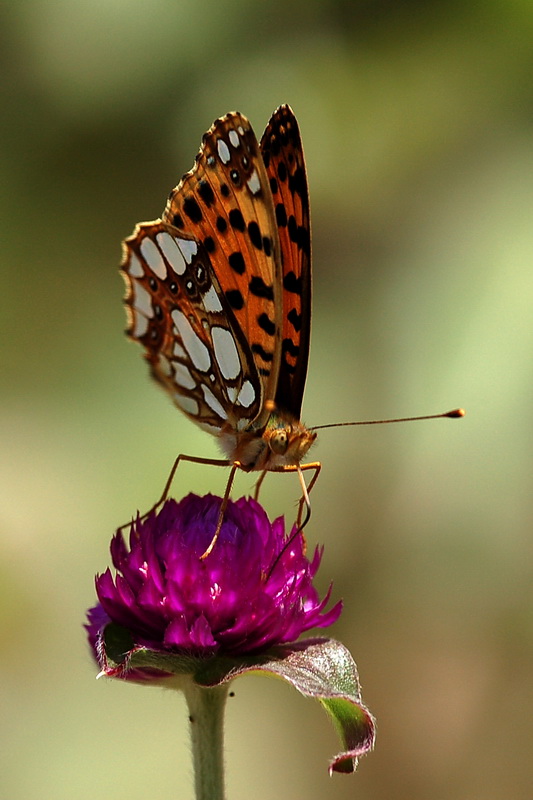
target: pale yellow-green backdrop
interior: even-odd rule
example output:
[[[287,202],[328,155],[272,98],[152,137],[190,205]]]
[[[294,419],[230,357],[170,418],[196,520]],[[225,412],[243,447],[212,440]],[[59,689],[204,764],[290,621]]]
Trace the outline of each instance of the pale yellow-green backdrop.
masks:
[[[139,349],[123,337],[122,283],[117,272],[121,241],[138,221],[159,216],[168,192],[193,162],[202,134],[215,118],[234,108],[248,115],[259,135],[277,104],[290,102],[299,119],[306,153],[312,205],[315,279],[313,337],[303,420],[310,424],[435,412],[466,406],[465,420],[324,431],[314,453],[325,465],[315,492],[308,540],[326,543],[320,587],[334,580],[334,598],[344,597],[345,613],[331,633],[348,645],[359,666],[365,699],[378,719],[377,747],[353,776],[328,778],[326,766],[339,745],[321,709],[275,681],[249,677],[238,681],[227,712],[228,797],[387,800],[530,798],[533,781],[532,603],[533,173],[533,3],[523,0],[478,3],[323,0],[218,0],[28,0],[4,6],[2,62],[1,324],[1,474],[2,722],[0,796],[9,800],[192,798],[185,708],[181,696],[96,679],[81,627],[86,607],[94,603],[93,576],[108,565],[108,540],[115,527],[155,500],[177,451],[214,457],[216,442],[185,419],[149,379]],[[292,514],[299,487],[293,476],[271,476],[262,498],[271,512]],[[189,466],[180,473],[174,494],[223,490],[224,471]],[[236,492],[248,492],[253,481],[242,475]]]

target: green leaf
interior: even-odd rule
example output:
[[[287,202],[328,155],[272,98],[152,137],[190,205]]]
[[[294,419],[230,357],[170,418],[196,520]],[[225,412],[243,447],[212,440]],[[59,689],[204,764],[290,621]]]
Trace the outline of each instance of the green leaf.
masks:
[[[163,681],[186,675],[190,676],[198,686],[207,688],[219,686],[245,674],[261,673],[283,679],[305,696],[314,698],[320,702],[334,725],[344,749],[330,761],[329,772],[351,773],[355,771],[359,757],[370,751],[374,746],[375,730],[373,717],[362,702],[356,665],[347,649],[340,642],[325,638],[310,639],[272,648],[265,654],[239,657],[215,656],[205,658],[135,647],[126,652],[130,637],[117,626],[106,627],[104,638],[107,658],[112,662],[104,674],[122,679]],[[179,679],[174,685],[180,689]]]
[[[324,638],[304,640],[293,644],[272,648],[266,655],[232,660],[228,659],[214,659],[210,662],[205,662],[195,675],[196,683],[206,686],[218,685],[246,673],[267,673],[283,679],[304,695],[319,700],[331,719],[345,749],[330,761],[330,772],[352,773],[356,769],[358,758],[374,748],[375,728],[373,717],[362,702],[356,665],[347,649],[340,642]]]

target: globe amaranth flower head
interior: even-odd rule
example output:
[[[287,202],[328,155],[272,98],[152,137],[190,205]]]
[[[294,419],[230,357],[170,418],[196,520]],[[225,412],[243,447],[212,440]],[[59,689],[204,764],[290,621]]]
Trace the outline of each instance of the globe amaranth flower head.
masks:
[[[200,656],[223,655],[235,656],[263,652],[271,646],[294,641],[304,632],[314,627],[326,627],[336,621],[341,612],[341,601],[327,611],[331,588],[321,601],[312,583],[323,553],[318,547],[311,560],[306,559],[304,536],[295,528],[286,536],[283,517],[271,522],[257,501],[245,498],[228,503],[216,544],[208,557],[201,559],[215,532],[222,499],[211,495],[201,497],[191,494],[181,501],[167,500],[159,512],[131,524],[128,548],[121,530],[117,531],[111,542],[112,561],[117,574],[114,578],[109,569],[95,579],[99,605],[89,611],[87,628],[90,642],[98,659],[101,633],[107,623],[113,622],[127,629],[135,646]]]

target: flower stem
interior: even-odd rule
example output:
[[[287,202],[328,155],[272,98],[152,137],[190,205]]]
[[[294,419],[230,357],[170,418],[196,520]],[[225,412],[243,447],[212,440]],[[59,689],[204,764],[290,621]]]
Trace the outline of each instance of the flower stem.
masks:
[[[189,714],[195,785],[196,800],[225,800],[224,785],[223,735],[224,711],[230,683],[210,688],[200,687],[190,679],[183,687],[188,707]]]

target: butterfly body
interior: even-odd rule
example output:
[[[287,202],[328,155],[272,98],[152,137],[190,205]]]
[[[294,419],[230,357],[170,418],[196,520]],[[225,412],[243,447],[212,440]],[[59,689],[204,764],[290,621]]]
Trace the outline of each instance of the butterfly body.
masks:
[[[289,106],[281,106],[273,115],[259,144],[247,118],[234,111],[217,120],[205,135],[194,167],[171,193],[161,219],[137,225],[132,236],[125,240],[122,268],[127,288],[128,336],[142,344],[154,378],[163,386],[177,406],[199,426],[216,436],[228,461],[248,471],[298,469],[317,435],[300,421],[310,341],[311,281],[309,206],[303,151],[296,119]]]
[[[269,417],[266,427],[261,431],[252,429],[237,433],[229,427],[222,429],[219,439],[220,446],[223,451],[232,462],[238,461],[241,467],[246,471],[258,470],[281,471],[288,466],[295,466],[301,463],[316,438],[316,433],[307,429],[304,424],[296,420],[290,420],[286,417],[274,413]]]

